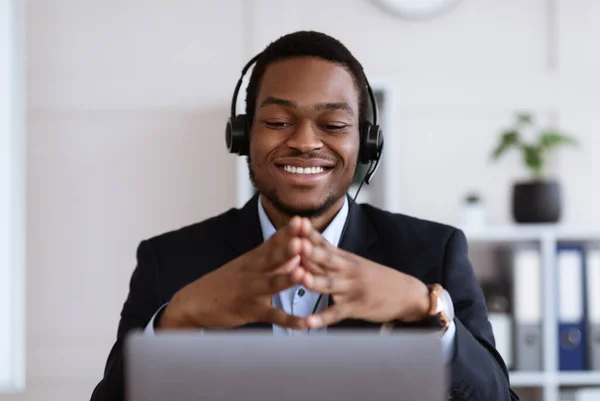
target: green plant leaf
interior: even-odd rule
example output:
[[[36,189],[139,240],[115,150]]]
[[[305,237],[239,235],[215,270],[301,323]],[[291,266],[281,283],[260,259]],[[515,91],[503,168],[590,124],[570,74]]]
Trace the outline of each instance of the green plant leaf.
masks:
[[[526,125],[524,124],[530,124],[533,122],[533,118],[531,114],[530,113],[522,112],[521,113],[517,113],[517,117],[516,115],[517,121],[520,124]]]
[[[507,150],[511,147],[519,145],[520,139],[519,133],[515,130],[508,130],[510,131],[505,131],[502,135],[500,142],[493,152],[493,159],[497,159]]]
[[[578,144],[576,139],[557,131],[542,131],[540,134],[539,146],[547,150],[551,150],[561,145],[570,145],[575,146]]]
[[[542,172],[543,168],[543,163],[542,148],[538,146],[530,145],[523,145],[523,153],[524,161],[527,167],[532,171],[535,176],[540,176]]]

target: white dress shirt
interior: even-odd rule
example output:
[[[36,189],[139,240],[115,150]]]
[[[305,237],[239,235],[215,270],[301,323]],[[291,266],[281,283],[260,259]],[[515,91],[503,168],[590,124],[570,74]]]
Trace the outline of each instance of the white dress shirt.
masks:
[[[280,292],[274,295],[272,301],[274,306],[282,309],[289,314],[306,317],[312,314],[319,295],[306,289],[301,285],[296,285]],[[328,242],[337,247],[339,243],[348,214],[349,207],[348,202],[348,197],[345,197],[345,201],[341,209],[323,232],[322,235]],[[454,352],[454,340],[456,329],[454,321],[451,321],[450,325],[441,338],[444,356],[446,363],[452,360]],[[259,218],[263,237],[263,241],[268,240],[276,231],[268,217],[259,198],[257,203]],[[300,335],[326,333],[326,328],[315,330],[295,330],[281,327],[277,325],[273,325],[273,331],[274,335]],[[145,333],[149,335],[154,335],[154,322],[157,315],[166,305],[166,303],[157,311],[148,324],[145,329]],[[329,302],[329,298],[327,294],[323,294],[316,308],[317,313],[327,308]]]

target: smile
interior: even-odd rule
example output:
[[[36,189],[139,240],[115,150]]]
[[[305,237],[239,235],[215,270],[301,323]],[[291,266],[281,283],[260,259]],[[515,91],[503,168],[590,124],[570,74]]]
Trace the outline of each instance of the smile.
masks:
[[[284,165],[283,168],[286,172],[296,174],[309,174],[307,175],[323,173],[325,170],[325,168],[321,166],[309,167],[299,167],[287,165]]]
[[[294,186],[312,186],[322,182],[329,176],[333,169],[333,167],[325,166],[296,166],[289,164],[281,164],[276,166],[279,173],[286,182]]]

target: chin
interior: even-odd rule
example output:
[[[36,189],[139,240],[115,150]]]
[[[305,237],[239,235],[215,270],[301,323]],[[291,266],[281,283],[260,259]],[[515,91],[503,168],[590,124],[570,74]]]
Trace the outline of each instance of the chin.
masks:
[[[311,217],[318,217],[327,211],[339,198],[332,194],[328,194],[317,197],[303,195],[300,193],[293,194],[288,192],[285,196],[279,196],[277,191],[272,191],[271,193],[263,193],[272,204],[279,210],[285,214],[290,216]],[[304,197],[304,199],[298,199]]]

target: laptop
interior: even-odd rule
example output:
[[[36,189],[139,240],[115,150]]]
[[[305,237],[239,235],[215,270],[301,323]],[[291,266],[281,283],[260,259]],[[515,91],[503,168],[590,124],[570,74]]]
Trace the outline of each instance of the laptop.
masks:
[[[445,399],[448,370],[444,365],[439,333],[425,332],[395,332],[385,335],[360,332],[344,332],[304,336],[275,336],[269,331],[227,331],[201,335],[191,332],[164,332],[149,336],[137,331],[128,337],[125,347],[125,387],[128,401],[309,401],[322,400],[365,401],[369,400],[386,401],[410,400],[437,401]]]

